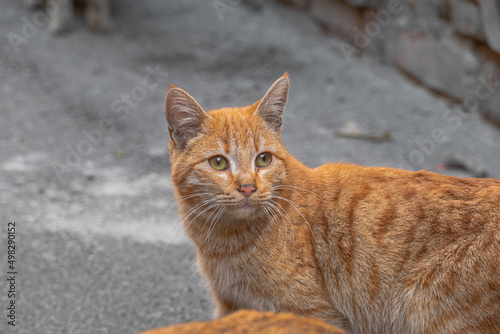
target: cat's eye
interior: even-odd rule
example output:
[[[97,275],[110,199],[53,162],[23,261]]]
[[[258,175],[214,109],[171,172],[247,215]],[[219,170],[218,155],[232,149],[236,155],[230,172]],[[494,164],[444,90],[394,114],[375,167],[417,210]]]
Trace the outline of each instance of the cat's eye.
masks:
[[[208,160],[209,165],[214,169],[218,171],[222,171],[228,169],[229,165],[227,159],[222,156],[214,156],[209,159]]]
[[[259,154],[256,159],[256,166],[259,168],[263,168],[268,167],[271,163],[273,159],[273,158],[272,154],[268,152],[264,152],[264,153]]]

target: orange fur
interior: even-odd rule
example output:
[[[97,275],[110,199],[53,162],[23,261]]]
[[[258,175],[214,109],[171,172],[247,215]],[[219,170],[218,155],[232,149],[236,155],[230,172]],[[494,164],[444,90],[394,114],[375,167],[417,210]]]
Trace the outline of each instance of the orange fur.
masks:
[[[291,314],[283,313],[278,314],[270,312],[265,313],[247,310],[242,310],[218,320],[207,322],[194,322],[176,325],[165,328],[153,329],[140,334],[238,334],[242,333],[269,334],[346,334],[343,330],[332,326],[315,319],[295,316]]]
[[[465,179],[424,172],[412,172],[388,168],[370,168],[346,164],[327,164],[314,169],[306,167],[287,152],[280,139],[281,117],[288,94],[288,78],[286,74],[272,86],[263,99],[253,105],[241,108],[226,108],[205,112],[186,92],[172,86],[166,96],[166,114],[171,134],[170,146],[173,182],[186,233],[197,247],[198,265],[211,290],[216,307],[215,316],[220,317],[242,308],[292,313],[321,319],[354,333],[500,333],[500,181],[491,179]],[[230,168],[216,172],[206,160],[217,155],[228,158]],[[263,152],[271,152],[275,159],[266,169],[256,166],[256,157]],[[247,200],[237,189],[243,184],[253,184],[257,190]]]

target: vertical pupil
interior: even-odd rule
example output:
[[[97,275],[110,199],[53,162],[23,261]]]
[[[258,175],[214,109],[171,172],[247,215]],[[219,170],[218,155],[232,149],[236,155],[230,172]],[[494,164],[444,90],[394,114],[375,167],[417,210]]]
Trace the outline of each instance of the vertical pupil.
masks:
[[[217,165],[220,165],[221,163],[221,159],[222,161],[221,157],[217,157],[216,159]]]

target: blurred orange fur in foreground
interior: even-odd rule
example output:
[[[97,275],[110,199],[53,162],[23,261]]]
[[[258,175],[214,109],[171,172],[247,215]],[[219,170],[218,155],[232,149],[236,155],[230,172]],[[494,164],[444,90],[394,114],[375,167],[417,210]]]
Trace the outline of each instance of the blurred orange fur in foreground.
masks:
[[[227,316],[221,319],[207,322],[193,322],[175,325],[169,327],[150,330],[140,334],[175,334],[204,333],[208,334],[223,333],[231,334],[242,333],[261,333],[286,334],[292,333],[302,334],[313,333],[346,334],[343,330],[325,323],[319,320],[296,316],[288,313],[261,312],[246,310],[242,310]]]

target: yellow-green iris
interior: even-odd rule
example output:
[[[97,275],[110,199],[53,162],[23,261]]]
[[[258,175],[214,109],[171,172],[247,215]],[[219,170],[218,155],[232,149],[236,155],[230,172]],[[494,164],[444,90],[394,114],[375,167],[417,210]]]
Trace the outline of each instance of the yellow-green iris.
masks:
[[[228,169],[228,164],[229,166],[227,159],[222,156],[213,156],[215,157],[211,157],[208,161],[211,167],[216,170],[218,171],[222,171]]]
[[[272,154],[268,152],[264,152],[264,153],[259,154],[256,159],[256,166],[260,168],[264,168],[269,166],[271,163],[273,159],[273,158]]]

